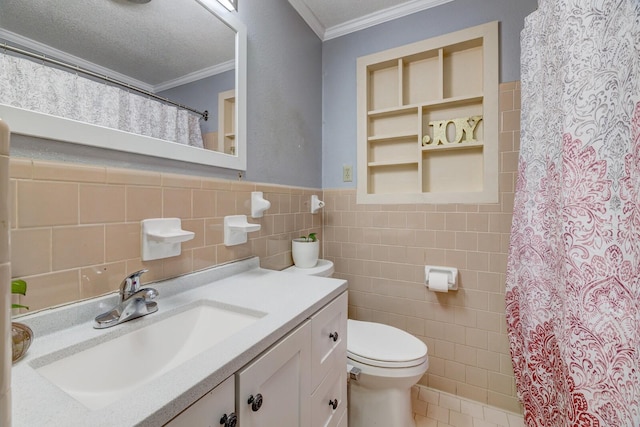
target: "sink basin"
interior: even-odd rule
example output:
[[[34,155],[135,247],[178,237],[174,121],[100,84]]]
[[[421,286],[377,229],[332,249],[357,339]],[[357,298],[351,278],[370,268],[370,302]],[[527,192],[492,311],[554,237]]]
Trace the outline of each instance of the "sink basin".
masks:
[[[265,314],[221,305],[207,301],[203,301],[196,305],[149,325],[80,351],[49,364],[36,368],[37,372],[90,409],[100,409],[120,399],[137,388],[187,361],[255,322]]]

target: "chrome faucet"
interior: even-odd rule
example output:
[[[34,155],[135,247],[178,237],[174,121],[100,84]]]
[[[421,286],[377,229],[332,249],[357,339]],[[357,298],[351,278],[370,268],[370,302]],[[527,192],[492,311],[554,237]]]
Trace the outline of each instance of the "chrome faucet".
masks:
[[[120,302],[111,310],[96,317],[94,323],[94,328],[100,329],[109,327],[140,317],[150,314],[157,311],[158,307],[156,302],[150,301],[158,296],[158,290],[151,288],[140,288],[140,276],[149,270],[143,269],[127,276],[120,285],[119,296],[120,294]]]

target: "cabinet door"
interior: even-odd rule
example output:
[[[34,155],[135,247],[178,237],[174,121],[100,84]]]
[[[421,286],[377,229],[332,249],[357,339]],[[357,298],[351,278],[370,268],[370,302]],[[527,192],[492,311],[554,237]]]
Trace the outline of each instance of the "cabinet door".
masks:
[[[329,371],[340,364],[342,370],[345,370],[347,361],[346,355],[347,333],[347,293],[345,292],[312,317],[312,389],[315,390],[320,384]]]
[[[228,419],[234,413],[235,401],[234,395],[235,387],[234,379],[233,375],[209,392],[168,423],[165,425],[169,427],[219,427],[224,425],[221,421],[225,415]]]
[[[310,322],[307,321],[236,374],[238,391],[236,405],[238,409],[239,423],[242,427],[310,427]]]

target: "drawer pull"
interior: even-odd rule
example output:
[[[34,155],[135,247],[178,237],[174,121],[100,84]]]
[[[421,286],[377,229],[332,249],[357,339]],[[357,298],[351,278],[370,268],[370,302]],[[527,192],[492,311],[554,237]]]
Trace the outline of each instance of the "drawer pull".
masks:
[[[236,427],[237,423],[237,416],[233,413],[232,413],[228,415],[224,414],[220,420],[220,424],[224,427]]]
[[[335,343],[338,340],[339,336],[337,331],[334,332],[329,334],[330,339],[332,339]]]
[[[260,394],[258,394],[254,397],[252,394],[249,398],[247,403],[251,405],[251,407],[252,411],[257,412],[261,407],[263,403],[263,396]]]
[[[338,400],[336,399],[332,399],[334,400],[329,400],[329,406],[331,406],[333,410],[337,410],[336,409],[338,406]]]

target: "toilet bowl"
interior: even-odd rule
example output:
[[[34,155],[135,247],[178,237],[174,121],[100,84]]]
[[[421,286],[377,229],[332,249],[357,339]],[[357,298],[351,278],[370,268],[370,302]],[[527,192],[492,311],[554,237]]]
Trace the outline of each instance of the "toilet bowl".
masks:
[[[348,319],[347,324],[347,369],[352,374],[348,389],[348,426],[353,427],[373,427],[378,426],[415,427],[411,405],[411,388],[418,382],[428,369],[428,348],[422,341],[410,334],[397,328],[383,324]],[[334,271],[332,262],[325,260],[319,260],[315,268],[300,268],[293,266],[283,271],[303,274],[330,277]]]
[[[358,369],[360,375],[350,381],[348,391],[349,413],[348,426],[353,427],[391,426],[398,427],[415,427],[411,405],[411,389],[420,379],[428,369],[427,345],[412,335],[397,328],[377,323],[359,321],[348,319],[347,346],[348,365]]]

